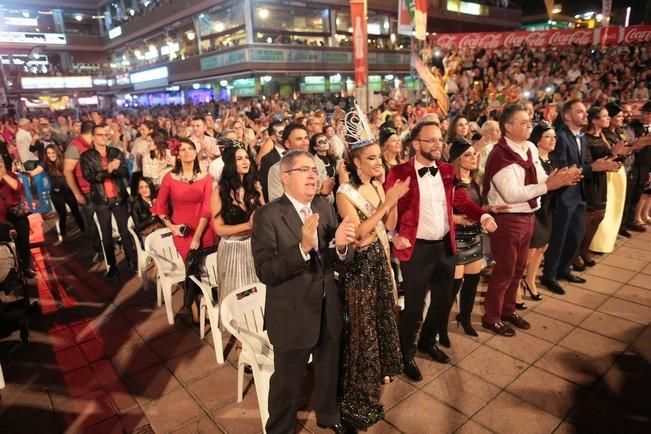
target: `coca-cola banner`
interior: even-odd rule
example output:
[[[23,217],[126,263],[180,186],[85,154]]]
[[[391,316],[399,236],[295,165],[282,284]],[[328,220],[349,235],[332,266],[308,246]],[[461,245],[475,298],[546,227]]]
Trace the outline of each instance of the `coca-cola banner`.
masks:
[[[530,48],[563,47],[574,45],[580,46],[602,44],[606,45],[629,44],[636,44],[644,42],[651,42],[651,26],[640,25],[625,27],[615,26],[593,29],[580,29],[537,31],[533,32],[527,31],[495,32],[461,33],[439,34],[430,36],[430,41],[442,48],[453,49],[490,49],[519,47],[525,45]]]

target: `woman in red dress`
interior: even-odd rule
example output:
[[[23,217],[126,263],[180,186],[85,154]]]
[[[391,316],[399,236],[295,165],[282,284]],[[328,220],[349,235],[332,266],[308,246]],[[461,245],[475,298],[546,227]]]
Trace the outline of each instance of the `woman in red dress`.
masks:
[[[170,140],[169,146],[172,154],[176,154],[176,161],[174,169],[163,177],[157,199],[152,209],[152,213],[158,215],[173,234],[173,241],[185,263],[189,251],[212,246],[214,242],[214,231],[206,230],[211,216],[210,201],[212,190],[212,178],[205,173],[201,172],[195,146],[192,142],[187,139],[182,138],[178,140]]]

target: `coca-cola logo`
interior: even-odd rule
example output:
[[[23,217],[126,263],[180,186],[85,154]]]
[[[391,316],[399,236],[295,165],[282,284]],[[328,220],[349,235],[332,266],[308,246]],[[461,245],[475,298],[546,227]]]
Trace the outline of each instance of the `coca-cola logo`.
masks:
[[[625,31],[624,39],[624,43],[631,44],[643,42],[647,42],[651,41],[651,27],[645,25],[643,29],[637,28],[630,28]]]
[[[488,33],[481,38],[479,42],[479,47],[487,49],[494,49],[498,48],[502,46],[502,39],[501,34],[497,33]]]
[[[457,36],[453,35],[441,35],[436,38],[436,45],[442,48],[449,49],[456,48],[457,44]]]
[[[551,32],[549,39],[549,45],[554,46],[568,46],[573,44],[582,45],[588,45],[592,43],[592,30],[579,30],[575,31],[555,31]]]
[[[480,45],[481,35],[477,33],[471,33],[463,36],[459,41],[458,48],[463,49],[477,49]]]

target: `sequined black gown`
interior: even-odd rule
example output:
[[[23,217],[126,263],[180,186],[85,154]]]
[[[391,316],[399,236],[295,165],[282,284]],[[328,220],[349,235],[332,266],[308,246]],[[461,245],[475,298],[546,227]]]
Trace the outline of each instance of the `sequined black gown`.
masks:
[[[393,289],[389,266],[383,246],[378,239],[356,251],[354,259],[340,276],[345,299],[344,309],[347,320],[345,324],[343,366],[340,402],[342,418],[357,428],[363,431],[384,417],[384,407],[380,404],[381,386],[384,376],[395,376],[401,373],[401,357],[396,317],[394,307]],[[364,221],[366,217],[358,211],[360,220]]]

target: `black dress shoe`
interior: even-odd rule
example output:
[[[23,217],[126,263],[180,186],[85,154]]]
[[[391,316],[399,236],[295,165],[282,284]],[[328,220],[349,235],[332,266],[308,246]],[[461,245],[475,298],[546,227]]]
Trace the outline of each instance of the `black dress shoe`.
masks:
[[[519,315],[515,312],[514,313],[508,316],[503,316],[501,320],[506,321],[518,328],[526,330],[530,329],[531,327],[530,323],[525,320]]]
[[[333,430],[332,431],[337,434],[353,434],[359,431],[347,422],[343,421],[331,426],[326,426],[318,424],[316,425],[320,428]]]
[[[403,361],[404,365],[403,372],[409,379],[415,382],[421,381],[423,378],[421,373],[413,358],[411,359]]]
[[[23,270],[24,275],[28,278],[32,278],[36,277],[36,273],[34,269],[32,267],[28,267]]]
[[[565,280],[572,283],[577,283],[581,284],[586,283],[586,279],[583,278],[579,276],[569,273],[563,273],[565,274],[560,274],[557,276],[559,280],[560,279]]]
[[[642,225],[634,223],[630,223],[626,225],[626,229],[636,232],[646,232],[646,228]]]
[[[564,295],[565,291],[556,280],[541,278],[540,283],[552,292],[560,295]]]
[[[594,259],[590,259],[588,260],[584,260],[584,262],[585,266],[590,267],[592,267],[596,265],[596,261],[592,260]]]
[[[584,264],[579,264],[575,262],[572,267],[574,271],[581,272],[585,271],[586,270],[586,266],[584,262]]]
[[[441,350],[437,346],[433,344],[428,345],[418,343],[418,350],[424,353],[429,355],[433,360],[439,363],[446,364],[450,362],[450,358]]]
[[[118,270],[116,266],[110,266],[107,272],[105,273],[104,278],[105,280],[110,281],[116,280],[118,277]]]
[[[621,228],[618,233],[619,235],[627,238],[631,238],[632,235],[625,229]]]

